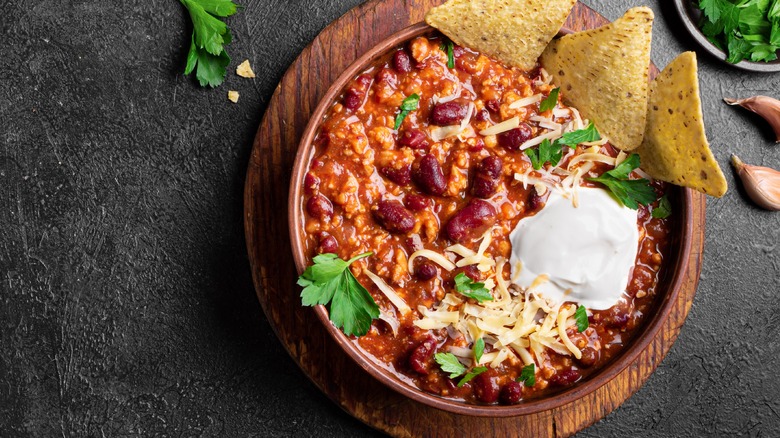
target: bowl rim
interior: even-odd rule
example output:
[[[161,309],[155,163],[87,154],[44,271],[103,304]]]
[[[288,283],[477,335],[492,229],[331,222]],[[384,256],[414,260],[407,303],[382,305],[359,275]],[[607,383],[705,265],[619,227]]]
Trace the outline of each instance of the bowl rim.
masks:
[[[318,318],[330,335],[346,354],[366,372],[385,386],[410,399],[441,410],[463,415],[482,417],[508,417],[537,413],[566,405],[595,391],[610,381],[628,367],[656,336],[670,312],[683,284],[689,261],[693,231],[693,202],[691,189],[677,188],[680,192],[682,231],[669,289],[651,317],[644,322],[645,330],[635,336],[627,347],[614,358],[583,381],[571,387],[544,397],[513,405],[473,405],[454,399],[449,399],[425,392],[399,378],[386,366],[371,358],[329,321],[327,309],[322,305],[317,305],[314,309]],[[437,30],[423,22],[407,27],[389,36],[363,54],[345,69],[327,90],[313,112],[301,137],[295,157],[288,198],[288,227],[293,255],[299,275],[306,269],[306,261],[300,224],[303,214],[301,199],[303,178],[314,152],[313,141],[324,115],[349,81],[373,62],[404,42],[416,37]],[[560,33],[571,33],[565,27]]]
[[[741,70],[762,73],[773,73],[780,72],[780,59],[768,62],[756,62],[743,60],[735,64],[726,61],[728,55],[707,39],[694,21],[692,0],[674,0],[675,8],[685,28],[692,38],[708,53],[723,63],[730,66]]]

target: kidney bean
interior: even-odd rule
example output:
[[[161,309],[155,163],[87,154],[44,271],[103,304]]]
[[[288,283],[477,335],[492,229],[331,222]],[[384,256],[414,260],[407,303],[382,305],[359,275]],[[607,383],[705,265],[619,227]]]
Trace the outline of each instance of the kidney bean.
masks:
[[[433,124],[440,126],[446,126],[459,124],[466,116],[469,108],[465,105],[457,102],[451,101],[452,102],[438,103],[433,107],[431,114],[431,120]]]
[[[624,328],[628,323],[630,318],[630,314],[629,310],[620,305],[616,305],[606,311],[602,313],[602,320],[605,326],[609,328],[620,329]]]
[[[482,109],[482,110],[478,112],[475,116],[475,120],[482,122],[486,121],[490,119],[490,114],[488,110],[486,109]]]
[[[424,149],[428,146],[427,137],[423,131],[419,129],[411,129],[403,132],[400,136],[399,143],[403,146],[407,146],[413,149]]]
[[[397,76],[393,71],[388,68],[381,68],[377,73],[375,78],[377,82],[381,82],[392,86],[396,86],[395,85],[397,81]]]
[[[355,110],[360,107],[362,103],[365,96],[364,94],[354,89],[349,89],[344,93],[343,103],[344,107],[350,110]]]
[[[435,277],[438,273],[438,271],[434,264],[428,261],[424,261],[415,267],[415,276],[418,280],[425,281],[429,280]]]
[[[519,402],[522,398],[522,384],[515,381],[510,381],[501,389],[500,396],[500,401],[505,404],[515,404]]]
[[[594,365],[597,361],[599,357],[599,351],[592,347],[587,347],[581,350],[581,358],[576,360],[582,368],[588,368]]]
[[[335,237],[326,232],[321,232],[319,236],[319,245],[316,251],[320,254],[329,253],[335,253],[338,249],[338,242]]]
[[[515,151],[519,150],[520,146],[531,138],[533,134],[530,126],[525,123],[521,123],[519,127],[502,133],[497,136],[498,144],[508,150]]]
[[[399,185],[403,186],[409,184],[411,180],[411,165],[405,165],[397,169],[390,166],[384,167],[380,169],[380,173],[393,182]]]
[[[492,374],[491,370],[486,371],[475,377],[473,381],[474,393],[477,399],[482,402],[491,404],[496,402],[499,397],[500,389],[498,383],[498,378]]]
[[[481,282],[482,276],[476,265],[469,265],[464,267],[458,268],[452,271],[452,279],[460,273],[464,273],[467,276],[472,280],[476,282]]]
[[[419,195],[415,194],[407,194],[404,199],[404,204],[409,210],[416,211],[421,211],[427,208],[430,204],[430,200],[424,196]]]
[[[412,369],[421,374],[428,374],[429,372],[430,360],[434,353],[437,345],[437,341],[433,336],[429,336],[416,347],[409,356],[409,364]]]
[[[374,212],[374,216],[379,223],[386,229],[392,233],[407,233],[413,229],[415,224],[414,216],[398,201],[394,200],[384,200],[379,202],[377,208]]]
[[[472,186],[472,194],[477,197],[482,198],[490,198],[496,191],[502,171],[503,163],[500,157],[494,156],[488,156],[481,161],[477,168]]]
[[[405,239],[405,244],[410,254],[414,252],[424,248],[421,240],[419,234],[413,234]]]
[[[472,199],[468,204],[451,218],[445,227],[446,233],[451,240],[461,243],[479,236],[495,223],[497,213],[495,207],[488,202],[480,199]]]
[[[307,211],[313,218],[320,219],[325,219],[331,217],[333,214],[333,207],[331,202],[325,196],[318,194],[309,199],[307,203]]]
[[[442,195],[446,188],[446,182],[442,168],[435,156],[428,154],[420,159],[417,167],[412,176],[413,180],[420,186],[421,190],[430,195]]]
[[[408,53],[404,49],[400,49],[393,54],[392,62],[394,69],[400,73],[406,73],[412,71],[412,66],[411,59]]]
[[[499,101],[491,99],[492,100],[489,100],[485,101],[485,107],[490,111],[494,113],[499,113],[500,111],[500,105]]]
[[[360,107],[365,99],[367,93],[372,80],[372,76],[365,74],[359,76],[353,84],[346,91],[343,98],[343,105],[349,110],[354,110]]]
[[[469,151],[474,152],[478,152],[482,150],[485,146],[483,139],[479,138],[477,138],[474,144],[474,145],[469,148]]]
[[[554,385],[561,386],[568,386],[574,383],[579,380],[581,376],[578,370],[571,369],[559,371],[549,379],[549,382]]]
[[[304,178],[303,188],[305,193],[309,195],[314,194],[318,190],[320,182],[319,178],[318,178],[309,172],[308,171]]]
[[[544,200],[542,196],[539,196],[535,188],[532,187],[527,200],[527,205],[528,213],[539,209],[544,205]]]

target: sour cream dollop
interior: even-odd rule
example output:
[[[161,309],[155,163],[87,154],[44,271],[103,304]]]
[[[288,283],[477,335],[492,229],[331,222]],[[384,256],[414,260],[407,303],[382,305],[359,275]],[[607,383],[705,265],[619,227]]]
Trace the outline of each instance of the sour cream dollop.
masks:
[[[579,206],[575,208],[571,201],[554,190],[550,195],[545,207],[535,215],[521,220],[510,235],[512,250],[510,259],[513,282],[523,288],[527,288],[543,273],[550,279],[534,289],[541,295],[556,302],[573,301],[591,309],[600,310],[608,309],[622,300],[637,255],[638,241],[637,212],[618,203],[604,189],[579,187]]]

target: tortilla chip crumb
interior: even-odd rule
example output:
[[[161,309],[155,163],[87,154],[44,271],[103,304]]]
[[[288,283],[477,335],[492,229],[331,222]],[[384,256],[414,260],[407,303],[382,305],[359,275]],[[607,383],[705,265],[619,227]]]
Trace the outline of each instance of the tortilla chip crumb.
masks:
[[[255,74],[252,69],[248,59],[247,59],[237,66],[236,70],[236,74],[241,77],[248,78],[256,78]]]
[[[232,102],[235,103],[237,103],[239,99],[239,94],[238,92],[233,90],[229,90],[227,94],[228,99]]]

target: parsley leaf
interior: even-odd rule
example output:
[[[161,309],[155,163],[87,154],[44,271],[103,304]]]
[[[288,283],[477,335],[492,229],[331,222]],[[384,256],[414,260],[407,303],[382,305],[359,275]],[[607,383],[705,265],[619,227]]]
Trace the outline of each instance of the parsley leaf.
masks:
[[[650,185],[649,181],[643,178],[639,179],[629,180],[628,176],[635,168],[639,167],[639,156],[635,154],[631,154],[625,161],[618,166],[596,178],[587,178],[587,180],[603,184],[617,200],[627,207],[636,210],[639,204],[648,205],[658,199],[654,190]]]
[[[562,157],[562,147],[558,141],[551,143],[548,139],[544,139],[537,149],[526,149],[525,153],[530,159],[535,170],[540,170],[546,162],[550,162],[551,166],[554,167],[559,163]]]
[[[737,63],[745,59],[755,61],[772,61],[777,59],[780,48],[780,2],[776,0],[698,0],[698,6],[703,12],[703,17],[699,24],[703,34],[716,46],[727,53],[727,61],[731,63]]]
[[[418,109],[419,105],[420,96],[418,94],[414,93],[403,100],[400,107],[400,111],[395,120],[395,125],[394,129],[397,130],[399,129],[403,121],[410,112]]]
[[[615,178],[620,179],[627,179],[632,171],[640,166],[640,158],[638,154],[630,154],[626,159],[613,169],[605,173]]]
[[[372,320],[379,317],[379,309],[373,298],[368,292],[357,280],[348,268],[354,261],[370,256],[370,252],[356,256],[347,261],[342,260],[335,254],[322,254],[313,258],[314,264],[306,269],[304,273],[299,277],[297,284],[304,287],[301,296],[303,306],[326,305],[330,303],[329,317],[333,324],[347,335],[363,336],[368,332]]]
[[[665,195],[660,198],[659,205],[652,210],[651,215],[654,218],[668,218],[671,214],[671,204],[666,195]]]
[[[533,363],[523,367],[521,373],[520,377],[518,377],[515,381],[523,383],[526,387],[530,387],[534,386],[536,382],[535,377],[535,366]]]
[[[449,373],[449,377],[453,379],[465,373],[466,369],[464,365],[460,362],[454,354],[450,353],[436,353],[434,356],[434,360],[439,364],[441,368],[445,373]]]
[[[447,65],[449,69],[455,69],[454,52],[454,45],[452,41],[448,40],[441,43],[440,49],[446,52],[448,60]]]
[[[586,308],[582,305],[580,305],[575,312],[574,316],[575,318],[577,328],[580,333],[584,331],[589,327],[589,323]]]
[[[460,272],[454,279],[457,291],[467,297],[475,299],[479,302],[486,301],[492,301],[493,297],[488,289],[484,287],[484,283],[479,282],[475,282],[464,273]]]
[[[554,88],[549,94],[541,103],[539,109],[542,112],[551,110],[557,105],[560,88]]]
[[[479,338],[475,343],[474,350],[475,358],[477,363],[480,361],[483,355],[485,346],[484,340],[483,338]]]
[[[481,366],[474,368],[470,371],[458,382],[457,387],[463,387],[467,383],[480,374],[487,371],[487,367]]]
[[[588,178],[589,181],[599,182],[608,188],[614,197],[618,199],[625,206],[635,210],[638,209],[638,204],[647,205],[655,201],[656,197],[655,193],[648,181],[644,179],[630,180],[619,180],[605,176],[597,178]]]
[[[574,148],[579,144],[587,142],[591,142],[601,140],[601,136],[592,121],[586,128],[566,133],[562,137],[555,141],[573,148]]]
[[[187,9],[193,24],[193,31],[184,74],[188,75],[194,71],[201,86],[208,86],[215,87],[223,83],[230,60],[224,46],[232,42],[232,36],[226,24],[217,17],[227,17],[234,14],[237,10],[237,5],[230,0],[179,0]]]

